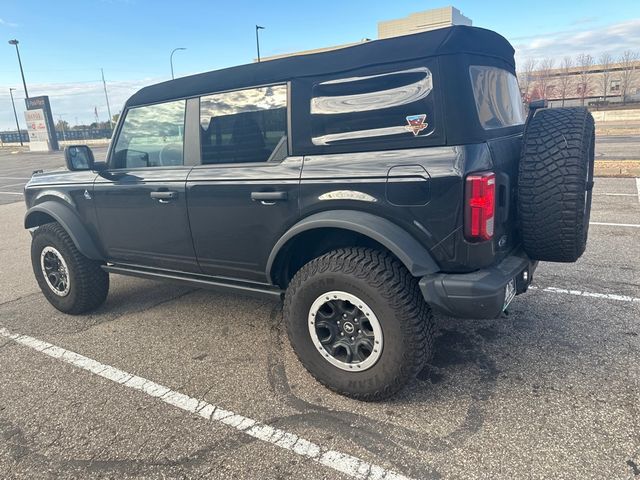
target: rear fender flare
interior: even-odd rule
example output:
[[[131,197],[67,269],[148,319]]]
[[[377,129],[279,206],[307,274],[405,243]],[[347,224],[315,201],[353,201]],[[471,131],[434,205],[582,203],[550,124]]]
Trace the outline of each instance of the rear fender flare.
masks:
[[[405,266],[414,277],[420,277],[438,272],[440,269],[427,249],[405,230],[387,219],[365,212],[346,210],[335,210],[317,213],[303,219],[290,228],[278,241],[273,248],[269,256],[266,267],[266,274],[269,281],[273,282],[272,271],[279,253],[287,243],[301,233],[312,229],[329,228],[336,228],[355,232],[364,235],[381,244],[395,255]]]
[[[81,254],[91,259],[98,260],[104,260],[104,257],[80,219],[77,215],[70,207],[55,200],[47,200],[30,208],[25,214],[24,227],[28,229],[36,227],[46,223],[39,221],[40,214],[44,214],[49,216],[62,226],[69,235]]]

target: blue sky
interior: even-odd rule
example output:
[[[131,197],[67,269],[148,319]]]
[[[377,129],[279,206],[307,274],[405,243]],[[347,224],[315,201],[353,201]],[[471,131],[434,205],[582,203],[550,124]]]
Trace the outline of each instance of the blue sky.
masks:
[[[17,98],[24,98],[14,48],[5,42],[13,37],[18,39],[30,95],[49,94],[55,115],[61,115],[71,123],[92,121],[94,106],[106,120],[105,95],[101,96],[100,67],[104,68],[112,102],[112,113],[118,111],[126,97],[143,85],[170,78],[169,53],[175,46],[188,48],[174,55],[174,69],[178,76],[250,62],[255,56],[254,24],[266,26],[261,33],[261,52],[263,56],[357,41],[365,37],[377,38],[377,21],[404,16],[412,12],[448,5],[434,2],[393,2],[386,0],[327,0],[312,2],[288,2],[273,0],[266,2],[230,1],[68,0],[1,0],[0,8],[0,131],[13,126],[8,87],[18,88]],[[454,5],[473,20],[474,25],[492,29],[507,37],[517,49],[518,60],[533,57],[575,55],[583,51],[597,55],[606,50],[616,55],[625,49],[640,50],[640,1],[619,0],[609,9],[603,1],[546,1],[525,2],[477,1],[456,1]]]

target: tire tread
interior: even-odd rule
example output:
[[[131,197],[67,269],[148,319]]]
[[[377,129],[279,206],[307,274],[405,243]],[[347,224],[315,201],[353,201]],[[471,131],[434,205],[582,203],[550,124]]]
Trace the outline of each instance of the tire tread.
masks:
[[[585,250],[588,230],[589,209],[585,218],[583,204],[588,193],[585,189],[586,168],[593,172],[593,158],[592,139],[594,132],[594,119],[586,108],[557,108],[538,110],[526,126],[519,167],[518,190],[518,218],[524,249],[532,259],[557,262],[575,262]]]
[[[48,223],[37,228],[33,234],[32,245],[37,245],[41,239],[48,243],[58,243],[62,250],[61,252],[70,268],[74,270],[74,281],[70,288],[75,289],[75,299],[70,307],[63,307],[59,302],[55,303],[56,299],[53,293],[47,291],[48,287],[40,270],[39,260],[40,251],[36,252],[32,250],[32,260],[34,272],[41,288],[52,305],[65,313],[75,315],[85,313],[93,310],[104,303],[108,294],[109,286],[109,275],[101,268],[101,264],[82,255],[65,229],[58,223]]]
[[[401,389],[416,376],[430,359],[435,333],[435,326],[429,305],[424,300],[416,280],[396,258],[387,252],[366,248],[355,247],[335,250],[316,258],[305,265],[298,271],[290,283],[286,293],[283,312],[288,333],[291,339],[291,322],[296,321],[291,315],[291,304],[294,297],[307,280],[321,273],[338,272],[358,278],[368,283],[397,313],[402,320],[403,335],[407,340],[403,354],[401,373],[381,388],[367,393],[358,393],[342,390],[324,381],[309,370],[316,380],[337,393],[361,400],[370,401],[378,401],[390,397]],[[306,364],[304,357],[292,341],[292,347],[302,364]]]

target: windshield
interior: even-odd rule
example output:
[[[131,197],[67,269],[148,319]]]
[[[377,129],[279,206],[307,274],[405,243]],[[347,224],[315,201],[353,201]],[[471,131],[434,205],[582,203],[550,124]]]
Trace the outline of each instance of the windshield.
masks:
[[[470,73],[477,110],[481,125],[486,130],[506,127],[524,124],[526,119],[516,76],[501,68],[482,66],[470,66]]]

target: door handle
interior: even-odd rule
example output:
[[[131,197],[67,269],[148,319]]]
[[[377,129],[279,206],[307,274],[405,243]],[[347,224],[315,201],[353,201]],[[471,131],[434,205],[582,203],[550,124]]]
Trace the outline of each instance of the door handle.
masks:
[[[251,199],[254,201],[261,201],[262,204],[269,205],[273,205],[277,201],[286,201],[288,198],[288,193],[285,191],[277,191],[275,192],[251,192]]]
[[[174,191],[154,191],[149,193],[152,199],[157,199],[161,203],[167,203],[171,200],[175,200],[178,196],[178,192]]]

